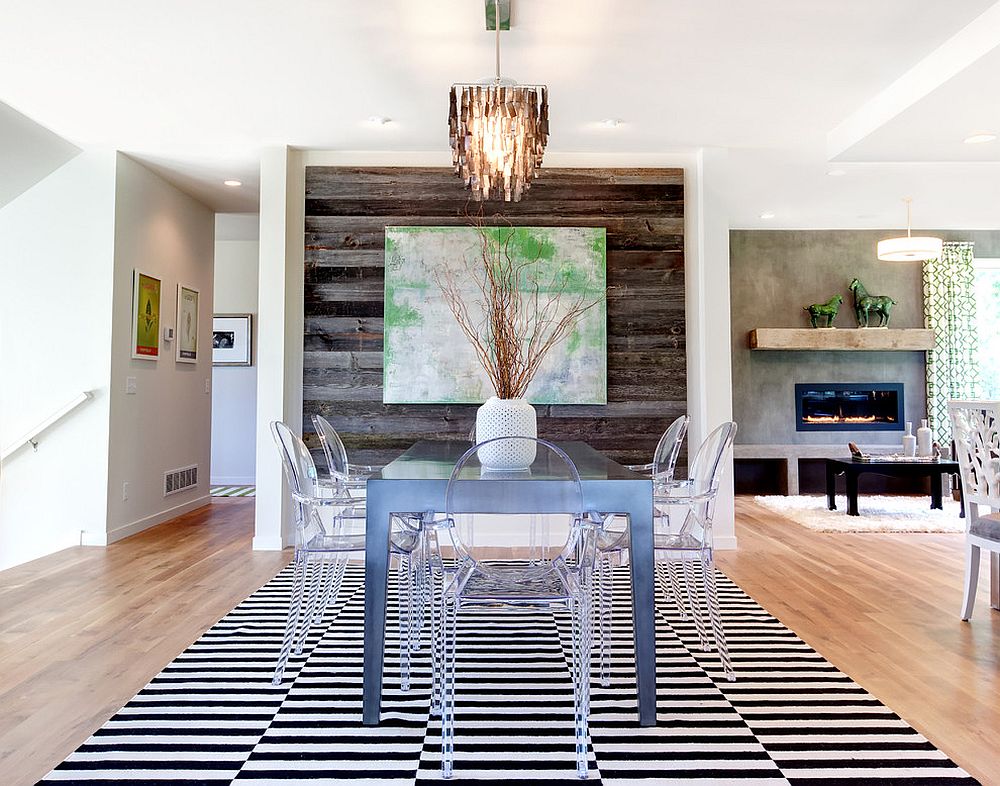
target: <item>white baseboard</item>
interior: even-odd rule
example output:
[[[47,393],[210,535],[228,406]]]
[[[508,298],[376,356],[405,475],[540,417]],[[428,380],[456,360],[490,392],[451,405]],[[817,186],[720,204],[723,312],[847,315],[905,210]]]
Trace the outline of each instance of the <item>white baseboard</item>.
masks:
[[[117,528],[107,533],[106,545],[138,533],[200,507],[210,504],[212,499],[208,494],[198,498]]]
[[[97,532],[84,530],[80,532],[80,536],[79,545],[84,546],[108,546],[108,540],[107,532]]]
[[[735,550],[738,548],[737,543],[737,539],[735,535],[731,535],[723,536],[713,535],[713,548],[716,550]]]
[[[279,551],[284,549],[284,543],[280,537],[255,535],[252,542],[252,548],[256,551]]]
[[[217,486],[255,485],[257,479],[253,476],[212,476],[210,482],[212,486]]]

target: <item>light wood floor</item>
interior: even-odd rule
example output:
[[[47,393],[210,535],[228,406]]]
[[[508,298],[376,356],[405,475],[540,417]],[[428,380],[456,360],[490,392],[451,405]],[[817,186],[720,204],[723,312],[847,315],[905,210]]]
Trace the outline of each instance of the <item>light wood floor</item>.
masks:
[[[222,499],[169,522],[107,547],[75,547],[0,573],[0,782],[5,786],[34,783],[101,726],[163,667],[234,606],[276,574],[290,558],[290,553],[251,552],[254,500]]]
[[[289,553],[250,552],[253,500],[226,499],[104,549],[79,547],[0,573],[0,779],[4,786],[33,783],[98,728],[158,671],[228,610],[275,574],[289,560]],[[719,566],[750,594],[830,660],[873,693],[986,784],[1000,784],[1000,758],[995,741],[1000,737],[1000,612],[989,611],[985,580],[973,623],[964,625],[957,619],[962,573],[961,536],[938,535],[820,534],[795,525],[743,498],[737,504],[739,551],[718,553]]]
[[[959,621],[963,570],[963,536],[942,534],[820,534],[788,521],[746,498],[737,499],[738,552],[716,552],[718,566],[751,596],[835,665],[885,703],[984,784],[1000,784],[1000,613],[989,608],[987,562],[984,558],[977,606],[971,624]]]

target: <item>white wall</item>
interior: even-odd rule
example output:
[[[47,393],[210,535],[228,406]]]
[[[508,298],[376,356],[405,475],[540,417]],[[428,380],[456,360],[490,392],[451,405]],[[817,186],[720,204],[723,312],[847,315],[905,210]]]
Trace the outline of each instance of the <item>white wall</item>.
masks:
[[[208,502],[211,446],[211,321],[213,297],[214,239],[214,212],[126,155],[118,154],[116,189],[113,319],[111,373],[111,403],[107,533],[108,543]],[[133,267],[161,279],[161,327],[175,326],[177,284],[182,284],[200,290],[197,364],[175,362],[173,343],[162,343],[157,361],[130,359],[132,280]],[[200,470],[198,486],[164,498],[163,472],[196,464]],[[126,377],[135,377],[137,392],[133,396],[125,393]],[[123,485],[129,483],[128,501],[123,500]]]
[[[301,429],[303,232],[304,226],[304,174],[306,166],[450,166],[448,152],[387,152],[297,151],[283,147],[266,150],[261,162],[260,263],[259,271],[261,336],[258,375],[258,463],[255,549],[274,549],[288,544],[289,519],[280,467],[267,430],[270,420],[285,419],[296,429]],[[702,149],[658,154],[547,154],[545,164],[549,167],[681,167],[685,169],[686,207],[685,215],[688,343],[688,406],[692,418],[691,439],[694,444],[722,422],[731,419],[732,403],[729,318],[728,206],[721,191],[726,166],[722,154]],[[717,548],[735,548],[732,483],[732,462],[717,508],[714,535]]]
[[[260,199],[259,315],[257,424],[257,498],[255,508],[254,549],[279,550],[290,543],[291,512],[280,460],[268,426],[274,420],[284,421],[296,432],[301,433],[302,402],[304,249],[304,169],[302,153],[286,147],[276,147],[265,150],[261,158]]]
[[[254,484],[256,461],[256,405],[257,365],[254,357],[254,365],[247,367],[213,367],[211,483],[221,485]],[[256,214],[217,214],[216,219],[214,290],[214,313],[249,313],[253,315],[253,346],[256,351],[258,298],[258,269],[259,247]]]
[[[94,396],[41,436],[37,452],[26,446],[8,458],[0,471],[0,570],[81,542],[81,531],[105,532],[106,509],[112,287],[114,249],[115,153],[87,151],[76,157],[0,209],[0,447],[24,433],[84,390],[92,391]]]
[[[79,148],[0,101],[0,206],[4,205],[46,177],[78,154]]]

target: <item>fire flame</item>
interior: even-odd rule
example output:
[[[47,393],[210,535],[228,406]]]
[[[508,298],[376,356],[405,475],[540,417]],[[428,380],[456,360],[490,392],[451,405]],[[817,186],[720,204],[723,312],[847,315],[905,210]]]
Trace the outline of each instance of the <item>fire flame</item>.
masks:
[[[812,416],[808,415],[803,417],[803,420],[808,423],[818,423],[822,424],[829,423],[855,423],[860,424],[877,422],[876,416],[850,416],[846,417],[836,416]]]

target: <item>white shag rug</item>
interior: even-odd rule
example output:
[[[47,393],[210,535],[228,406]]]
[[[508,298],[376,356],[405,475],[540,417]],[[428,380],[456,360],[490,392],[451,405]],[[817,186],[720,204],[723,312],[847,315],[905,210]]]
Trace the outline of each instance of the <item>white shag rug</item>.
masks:
[[[755,502],[807,528],[823,532],[887,532],[964,533],[966,521],[960,517],[960,504],[949,497],[944,497],[944,510],[930,510],[930,496],[886,496],[861,494],[858,503],[860,516],[847,516],[847,497],[838,495],[836,499],[837,510],[828,510],[826,496],[755,496]]]

